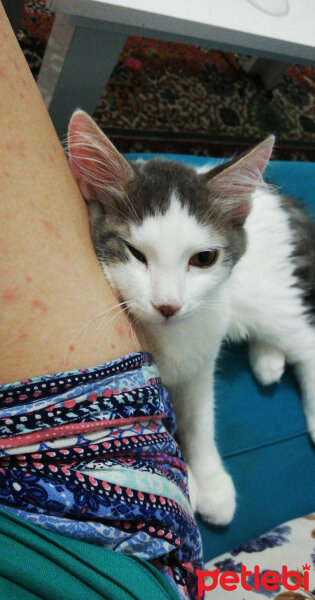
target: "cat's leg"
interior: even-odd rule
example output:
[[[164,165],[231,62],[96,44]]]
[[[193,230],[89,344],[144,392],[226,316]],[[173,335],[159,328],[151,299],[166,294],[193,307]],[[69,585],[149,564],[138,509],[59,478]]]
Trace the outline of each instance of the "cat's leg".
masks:
[[[268,385],[279,382],[280,379],[284,371],[285,365],[285,355],[283,351],[276,347],[265,342],[256,340],[252,340],[249,345],[249,362],[257,380],[264,385]]]
[[[302,402],[308,431],[313,442],[315,443],[315,326],[305,322],[305,316],[297,322],[297,327],[293,335],[287,336],[282,340],[288,361],[293,365],[299,384],[302,394]]]
[[[202,372],[192,377],[174,390],[175,406],[180,444],[187,462],[190,468],[189,479],[191,499],[196,509],[206,521],[214,524],[223,525],[228,524],[233,518],[236,503],[234,486],[230,475],[225,471],[214,440],[214,403],[212,387],[214,364]]]
[[[305,315],[298,314],[292,319],[288,318],[286,326],[276,326],[280,319],[280,314],[278,319],[274,319],[274,327],[268,332],[264,332],[265,336],[269,335],[270,347],[283,354],[286,358],[288,363],[292,364],[295,370],[299,383],[302,394],[303,406],[306,420],[311,439],[315,442],[315,327],[306,319]],[[280,364],[280,355],[278,361]]]

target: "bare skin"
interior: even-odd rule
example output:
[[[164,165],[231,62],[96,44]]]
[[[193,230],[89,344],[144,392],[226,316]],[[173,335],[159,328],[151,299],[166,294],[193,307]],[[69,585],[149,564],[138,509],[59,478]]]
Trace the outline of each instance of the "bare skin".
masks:
[[[75,182],[44,104],[0,3],[0,224],[0,384],[49,373],[97,365],[139,349],[128,319],[106,281],[94,252],[90,238],[86,206]]]

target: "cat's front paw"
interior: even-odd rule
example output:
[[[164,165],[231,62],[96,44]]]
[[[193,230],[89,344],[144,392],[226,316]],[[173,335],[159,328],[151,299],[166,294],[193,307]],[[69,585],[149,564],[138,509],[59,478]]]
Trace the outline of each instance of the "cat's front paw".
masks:
[[[197,500],[197,510],[205,521],[217,525],[226,525],[230,523],[234,514],[236,506],[235,490],[233,482],[229,474],[221,469],[214,473],[198,487]]]
[[[268,344],[261,342],[251,342],[249,349],[249,360],[253,371],[258,381],[263,385],[270,385],[279,381],[284,371],[285,365],[285,356],[283,352],[277,348]]]

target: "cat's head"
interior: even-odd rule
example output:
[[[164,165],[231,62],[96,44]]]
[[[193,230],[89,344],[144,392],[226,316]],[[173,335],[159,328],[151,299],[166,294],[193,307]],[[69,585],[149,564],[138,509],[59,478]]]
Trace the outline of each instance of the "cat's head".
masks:
[[[142,322],[153,325],[179,322],[206,304],[218,288],[228,277],[233,267],[245,251],[246,238],[243,226],[251,206],[251,196],[259,183],[275,142],[272,135],[241,158],[201,172],[180,163],[159,159],[129,163],[115,148],[90,117],[82,111],[75,111],[69,126],[68,148],[72,169],[83,195],[88,203],[93,242],[105,273],[118,296],[128,303],[129,311]]]

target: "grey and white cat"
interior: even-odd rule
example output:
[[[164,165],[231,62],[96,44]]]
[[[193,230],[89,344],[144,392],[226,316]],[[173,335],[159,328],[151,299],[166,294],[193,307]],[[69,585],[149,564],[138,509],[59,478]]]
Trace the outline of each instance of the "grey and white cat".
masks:
[[[249,340],[249,360],[257,379],[266,385],[280,380],[286,361],[293,364],[303,393],[303,404],[311,439],[315,438],[315,227],[293,203],[262,182],[262,174],[272,151],[274,140],[272,135],[242,157],[215,168],[206,167],[197,171],[180,163],[159,159],[130,163],[120,154],[87,114],[77,110],[70,121],[68,145],[72,169],[89,207],[91,231],[95,248],[105,274],[114,290],[140,324],[148,350],[155,356],[163,381],[170,392],[177,419],[180,443],[189,467],[189,482],[192,505],[207,520],[218,525],[231,522],[235,508],[235,491],[230,475],[225,471],[215,444],[213,382],[216,361],[223,339]]]

